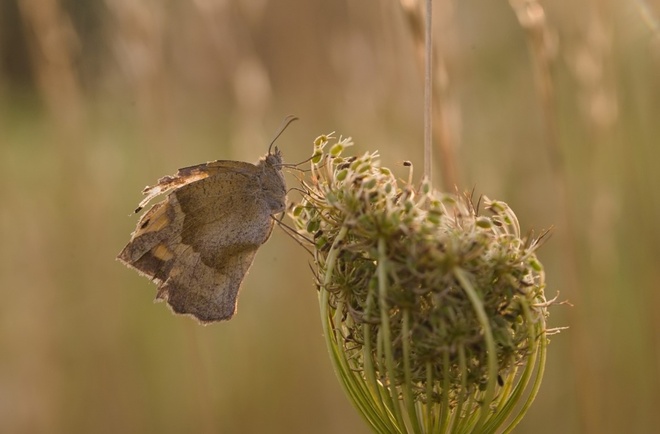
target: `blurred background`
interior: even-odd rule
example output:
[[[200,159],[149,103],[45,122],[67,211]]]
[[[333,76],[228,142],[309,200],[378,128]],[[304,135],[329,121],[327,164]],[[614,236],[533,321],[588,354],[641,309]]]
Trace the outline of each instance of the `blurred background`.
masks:
[[[216,159],[258,160],[285,114],[300,116],[278,141],[287,162],[300,162],[311,154],[314,137],[331,132],[355,138],[355,153],[380,150],[384,166],[399,167],[405,159],[414,162],[416,177],[422,170],[423,98],[415,1],[184,0],[2,0],[0,12],[0,433],[368,433],[367,428],[348,402],[334,376],[321,333],[315,288],[305,252],[279,228],[261,249],[243,287],[237,316],[232,321],[204,327],[153,302],[155,286],[113,260],[133,231],[138,218],[129,215],[141,198],[140,189],[181,167]],[[525,230],[554,227],[553,235],[538,253],[547,270],[548,294],[573,303],[552,308],[549,326],[571,328],[552,337],[543,388],[517,433],[653,433],[660,424],[660,229],[660,1],[435,1],[436,68],[434,182],[438,188],[476,191],[511,204]]]

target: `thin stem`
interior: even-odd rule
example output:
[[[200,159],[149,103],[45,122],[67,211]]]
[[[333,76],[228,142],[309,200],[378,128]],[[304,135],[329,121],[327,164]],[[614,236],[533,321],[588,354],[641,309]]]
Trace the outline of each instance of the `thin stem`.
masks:
[[[450,373],[450,360],[449,353],[446,349],[443,353],[443,375],[442,394],[441,419],[441,427],[439,432],[447,432],[447,428],[451,414],[449,405]]]
[[[373,408],[373,400],[369,398],[369,391],[364,388],[362,382],[358,381],[349,366],[344,354],[340,349],[341,342],[331,322],[332,313],[328,305],[329,292],[324,289],[331,281],[335,263],[339,253],[338,246],[348,232],[347,226],[342,226],[331,248],[326,261],[326,271],[324,276],[323,287],[320,292],[319,299],[323,332],[326,338],[326,342],[336,374],[355,407],[359,409],[360,414],[364,417],[368,424],[378,431],[385,433],[390,432],[387,428],[387,424],[380,419],[380,413]]]
[[[374,366],[372,342],[372,329],[370,323],[366,322],[363,325],[364,341],[363,358],[365,378],[370,388],[376,402],[382,414],[389,416],[388,423],[395,422],[393,418],[393,407],[395,404],[392,400],[388,390],[382,384],[378,383],[376,375],[376,369]],[[378,298],[378,294],[370,289],[367,301],[367,307],[365,313],[365,317],[370,318],[375,301],[373,300]],[[377,354],[377,360],[380,360],[379,356]]]
[[[530,394],[515,418],[507,428],[505,432],[510,432],[522,419],[531,405],[539,391],[543,376],[545,367],[546,357],[547,339],[545,329],[545,322],[542,316],[539,322],[534,323],[528,304],[526,300],[521,300],[524,314],[529,327],[530,350],[531,354],[527,362],[527,368],[525,372],[528,376],[523,388],[526,388],[533,369],[536,367],[536,373]],[[538,362],[535,361],[537,356],[539,357]],[[537,337],[537,332],[541,333]]]
[[[402,333],[403,359],[405,383],[402,387],[403,397],[407,411],[414,433],[422,433],[422,428],[415,407],[415,402],[412,391],[412,376],[410,362],[410,329],[409,325],[410,317],[410,313],[408,309],[404,309],[402,319]]]
[[[430,93],[434,108],[432,112],[433,122],[429,129],[425,129],[425,135],[428,130],[434,139],[440,156],[438,162],[441,168],[440,172],[441,184],[444,189],[453,189],[458,183],[460,177],[458,172],[459,168],[456,160],[454,138],[450,130],[450,124],[444,119],[447,117],[446,96],[443,91],[444,85],[436,77],[447,76],[442,57],[434,48],[432,44],[426,43],[427,35],[425,28],[429,30],[429,38],[432,33],[431,23],[427,23],[427,19],[432,16],[430,6],[432,0],[426,0],[429,11],[426,18],[422,16],[423,8],[417,6],[422,2],[406,0],[399,0],[413,38],[415,53],[422,79],[426,84],[425,73],[427,68],[435,69],[436,73],[429,78],[436,81],[432,87]],[[427,61],[426,49],[433,51],[433,58]],[[428,158],[430,166],[433,158]],[[425,91],[425,98],[430,94]],[[430,105],[425,105],[425,111],[428,106],[430,111]],[[424,172],[431,178],[431,173]]]
[[[468,399],[467,392],[467,365],[464,345],[459,345],[458,350],[461,387],[458,398],[458,404],[454,411],[452,425],[449,432],[454,433],[460,432],[460,430],[464,424],[464,419],[462,415],[463,411],[464,403]],[[467,408],[472,408],[469,404]]]
[[[498,367],[495,343],[489,321],[482,302],[476,290],[472,284],[465,271],[459,267],[455,267],[453,271],[462,288],[470,300],[479,321],[483,329],[487,352],[488,374],[487,387],[483,397],[479,419],[476,424],[475,429],[477,431],[482,427],[488,416],[490,405],[495,395],[495,391],[498,372]]]
[[[426,429],[428,433],[434,432],[434,424],[436,419],[435,417],[434,408],[435,406],[432,398],[433,396],[433,375],[431,362],[427,360],[426,365]]]
[[[432,0],[426,0],[425,5],[426,12],[425,19],[425,36],[424,85],[424,175],[431,183],[432,175],[432,140],[433,136],[432,131],[432,71],[433,62],[432,35]]]
[[[388,287],[386,245],[384,238],[380,237],[378,241],[378,264],[377,269],[379,293],[380,321],[379,336],[380,334],[385,359],[385,363],[387,374],[387,380],[393,405],[392,407],[394,416],[400,427],[405,427],[405,424],[399,403],[394,364],[394,359],[391,346],[392,338],[390,334],[389,319],[389,308],[387,300]]]

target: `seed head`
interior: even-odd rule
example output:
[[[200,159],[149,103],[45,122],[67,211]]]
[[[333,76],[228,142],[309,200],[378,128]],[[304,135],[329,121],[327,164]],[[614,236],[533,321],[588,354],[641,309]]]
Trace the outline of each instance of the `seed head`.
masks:
[[[324,332],[337,372],[352,401],[377,432],[452,432],[466,429],[489,433],[504,425],[514,426],[532,402],[539,385],[545,359],[547,306],[543,269],[535,254],[540,238],[522,237],[515,213],[503,202],[482,198],[476,205],[470,196],[436,192],[425,180],[418,186],[398,182],[390,170],[381,166],[376,152],[357,157],[341,156],[352,143],[349,138],[335,141],[331,134],[315,140],[310,179],[300,181],[305,194],[290,213],[300,233],[312,241]]]

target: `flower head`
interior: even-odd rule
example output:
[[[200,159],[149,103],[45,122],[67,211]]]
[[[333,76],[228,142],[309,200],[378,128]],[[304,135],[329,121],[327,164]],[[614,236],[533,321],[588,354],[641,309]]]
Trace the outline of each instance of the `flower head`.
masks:
[[[435,192],[426,181],[418,187],[397,181],[389,169],[380,166],[377,152],[355,157],[343,157],[343,151],[352,144],[350,139],[336,140],[330,135],[317,138],[311,165],[311,179],[301,181],[305,196],[290,211],[299,231],[313,242],[323,327],[335,368],[352,401],[376,432],[492,432],[517,423],[531,403],[540,384],[545,359],[547,306],[543,268],[535,255],[539,240],[522,236],[516,216],[505,203],[483,198],[483,211],[469,197]]]

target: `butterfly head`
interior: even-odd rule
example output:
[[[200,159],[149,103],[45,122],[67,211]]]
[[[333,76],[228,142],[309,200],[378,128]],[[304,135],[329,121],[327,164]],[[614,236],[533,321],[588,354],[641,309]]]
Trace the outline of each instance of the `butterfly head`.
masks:
[[[272,151],[269,148],[269,152],[265,157],[265,159],[266,165],[278,167],[278,168],[281,167],[282,163],[282,154],[278,147],[276,145]]]

